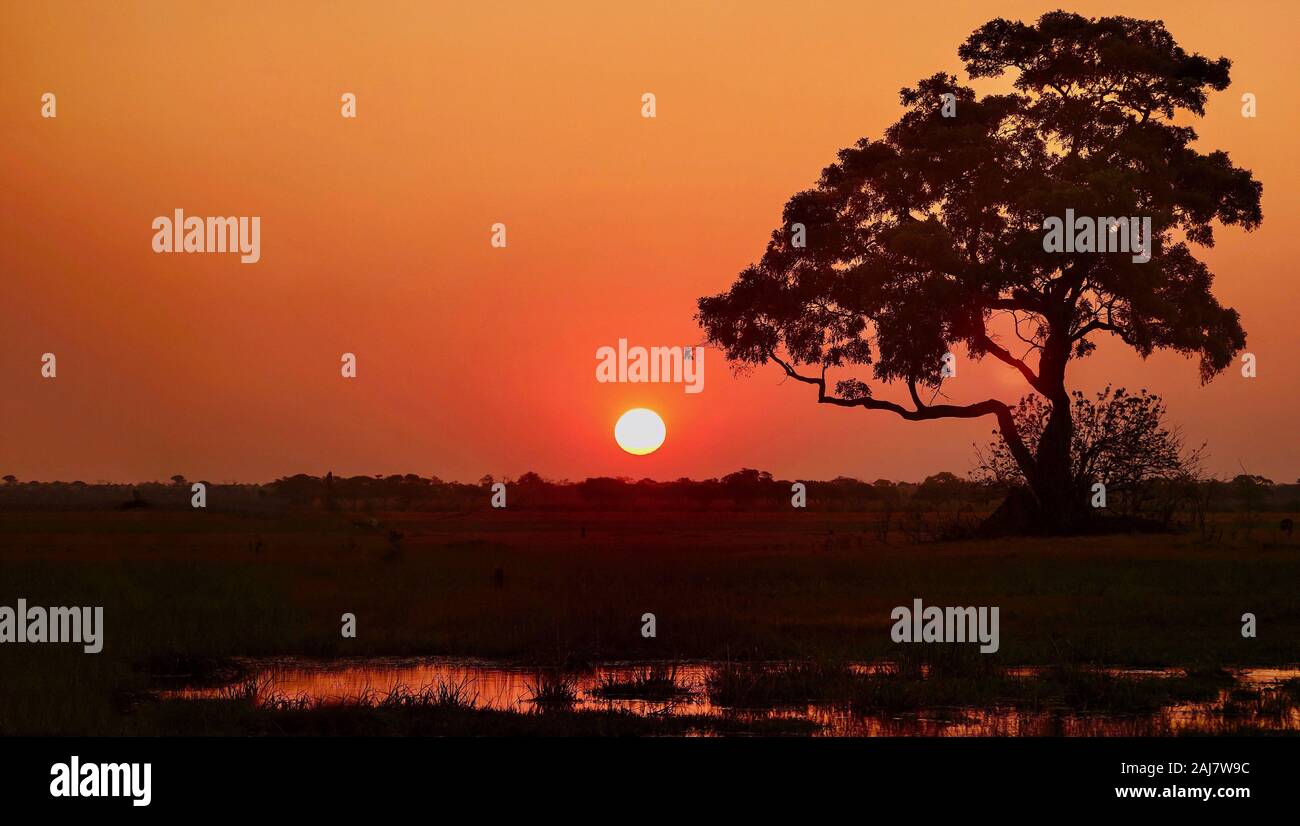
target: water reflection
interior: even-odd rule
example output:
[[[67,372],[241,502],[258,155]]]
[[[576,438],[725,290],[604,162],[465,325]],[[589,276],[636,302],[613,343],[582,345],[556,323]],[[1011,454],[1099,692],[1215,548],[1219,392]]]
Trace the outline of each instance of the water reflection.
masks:
[[[859,713],[842,704],[811,703],[782,708],[740,709],[723,707],[708,699],[706,679],[717,663],[673,663],[673,679],[684,690],[669,698],[601,697],[599,687],[610,680],[625,681],[647,674],[653,663],[617,663],[565,675],[575,692],[572,709],[622,709],[641,715],[728,715],[746,718],[802,718],[819,724],[822,736],[1155,736],[1189,733],[1219,733],[1238,727],[1280,732],[1300,732],[1300,698],[1279,688],[1283,681],[1300,678],[1300,668],[1259,668],[1234,671],[1236,682],[1208,701],[1175,703],[1154,714],[1080,714],[1064,708],[1032,710],[1010,707],[944,707],[903,714]],[[393,659],[379,658],[345,662],[290,659],[244,661],[254,676],[246,685],[250,698],[263,703],[276,699],[312,705],[373,701],[392,692],[441,684],[462,687],[462,696],[476,707],[510,711],[533,711],[539,671],[484,661],[445,658]],[[229,686],[179,689],[162,693],[170,698],[207,699],[233,696]],[[1176,671],[1118,669],[1107,672],[1118,676],[1147,678],[1176,675]],[[858,664],[851,670],[866,675],[889,667],[883,664]],[[1011,673],[1032,680],[1039,671],[1022,667]]]

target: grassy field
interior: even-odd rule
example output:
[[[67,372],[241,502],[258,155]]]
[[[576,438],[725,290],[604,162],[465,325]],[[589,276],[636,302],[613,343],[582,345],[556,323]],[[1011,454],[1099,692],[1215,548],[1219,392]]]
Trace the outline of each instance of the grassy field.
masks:
[[[6,645],[0,649],[0,733],[128,733],[172,730],[164,718],[123,713],[157,675],[237,656],[338,656],[448,654],[566,665],[609,659],[751,659],[866,660],[899,655],[889,636],[889,610],[919,597],[927,604],[1000,606],[1000,665],[1230,666],[1295,664],[1300,658],[1300,545],[1277,533],[1275,517],[1250,526],[1231,514],[1218,517],[1230,528],[1212,543],[1198,533],[916,543],[900,530],[882,535],[871,514],[771,512],[622,513],[498,511],[356,515],[316,512],[253,517],[208,512],[134,511],[0,513],[0,604],[105,606],[104,653],[89,656],[73,645]],[[1258,638],[1242,639],[1240,616],[1249,611],[1258,617]],[[342,639],[340,615],[356,614],[357,639]],[[641,615],[656,614],[657,637],[641,637]]]

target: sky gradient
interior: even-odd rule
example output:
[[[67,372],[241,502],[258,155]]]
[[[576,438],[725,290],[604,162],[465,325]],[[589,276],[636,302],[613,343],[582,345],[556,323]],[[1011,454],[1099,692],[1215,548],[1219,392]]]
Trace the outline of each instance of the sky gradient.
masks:
[[[462,4],[229,3],[186,11],[161,4],[4,4],[0,17],[0,471],[23,479],[264,481],[292,473],[416,474],[471,481],[483,475],[706,477],[754,466],[788,478],[918,479],[944,469],[964,474],[995,425],[992,419],[907,423],[888,413],[816,406],[814,389],[784,380],[776,366],[733,378],[718,351],[706,351],[704,392],[688,395],[679,384],[597,384],[595,351],[602,346],[700,344],[694,300],[727,289],[738,271],[759,257],[789,195],[811,185],[839,148],[879,134],[899,116],[898,89],[943,69],[966,79],[955,51],[975,27],[996,16],[1029,21],[1063,3],[665,3],[650,9],[595,2],[549,7],[511,2],[467,10]],[[1247,471],[1290,482],[1300,475],[1297,260],[1300,119],[1293,95],[1300,68],[1300,13],[1288,3],[1070,3],[1072,12],[1161,18],[1184,48],[1233,60],[1232,86],[1211,96],[1197,149],[1223,149],[1265,185],[1260,230],[1221,229],[1216,248],[1197,252],[1216,274],[1215,295],[1240,312],[1259,376],[1249,381],[1234,367],[1203,388],[1194,362],[1166,352],[1144,361],[1104,336],[1097,354],[1071,366],[1070,386],[1092,392],[1108,382],[1160,393],[1191,444],[1208,443],[1207,471],[1222,476]],[[195,216],[261,216],[261,262],[244,266],[232,255],[155,255],[150,222],[179,208]],[[994,396],[1011,402],[1027,391],[1012,369],[994,361],[962,365],[945,392],[957,404]],[[644,406],[663,414],[668,440],[654,455],[631,457],[613,443],[613,423],[625,409]],[[340,118],[341,93],[357,94],[358,119]],[[41,93],[57,94],[58,118],[40,118]],[[58,355],[58,379],[40,377],[42,353]],[[1258,118],[1241,118],[1241,93],[1258,95]],[[339,357],[357,354],[358,378],[341,379]],[[508,248],[490,247],[492,223],[508,225]],[[640,117],[642,92],[657,95],[658,117]]]

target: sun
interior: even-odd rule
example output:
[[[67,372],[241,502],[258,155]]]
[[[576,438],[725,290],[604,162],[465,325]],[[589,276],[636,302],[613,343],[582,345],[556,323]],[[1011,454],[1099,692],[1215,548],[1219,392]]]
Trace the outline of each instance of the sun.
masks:
[[[663,420],[655,411],[645,408],[635,408],[627,411],[620,417],[614,428],[615,440],[624,451],[634,455],[644,455],[652,453],[662,445],[665,439],[666,429]]]

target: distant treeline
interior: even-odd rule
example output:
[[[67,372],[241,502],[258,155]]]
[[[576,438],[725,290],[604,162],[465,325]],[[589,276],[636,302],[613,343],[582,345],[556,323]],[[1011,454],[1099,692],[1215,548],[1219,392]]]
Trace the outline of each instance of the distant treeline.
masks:
[[[588,509],[741,510],[790,508],[796,480],[806,487],[806,509],[836,511],[914,509],[991,511],[1007,494],[1007,488],[966,479],[945,471],[915,483],[840,477],[827,481],[777,479],[765,471],[743,469],[718,479],[664,481],[597,477],[575,482],[547,480],[532,471],[515,479],[486,476],[473,485],[412,474],[350,477],[295,475],[264,484],[223,484],[174,476],[170,481],[133,484],[66,482],[25,482],[8,475],[0,486],[0,509],[182,509],[191,507],[192,481],[204,481],[208,509],[241,511],[328,510],[373,512],[413,510],[459,511],[489,508],[494,483],[505,482],[509,509]],[[1201,509],[1215,511],[1286,512],[1300,510],[1300,484],[1278,484],[1262,477],[1242,475],[1230,480],[1206,480],[1184,483],[1179,498],[1197,500]]]

